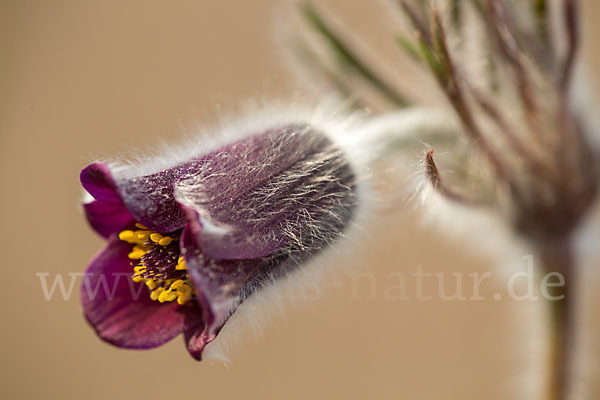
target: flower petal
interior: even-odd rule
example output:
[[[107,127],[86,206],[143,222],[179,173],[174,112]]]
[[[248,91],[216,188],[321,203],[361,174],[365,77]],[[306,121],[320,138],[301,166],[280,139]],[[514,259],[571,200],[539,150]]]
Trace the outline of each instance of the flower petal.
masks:
[[[86,273],[81,289],[81,297],[85,315],[98,334],[102,339],[119,347],[143,349],[156,347],[168,341],[183,331],[186,314],[192,313],[193,307],[180,306],[176,303],[162,304],[151,300],[143,283],[134,283],[131,278],[132,270],[128,256],[131,245],[121,241],[114,234],[109,240],[107,246],[91,263]],[[202,315],[196,311],[197,317]]]
[[[209,340],[206,335],[206,331],[204,321],[198,318],[193,318],[190,313],[191,317],[186,321],[184,331],[184,338],[189,354],[195,359],[199,361],[201,360],[203,351],[207,344],[215,338]]]
[[[203,157],[203,162],[183,171],[175,183],[175,198],[183,205],[189,220],[196,220],[202,227],[197,233],[202,253],[214,259],[249,259],[265,257],[292,246],[302,251],[311,251],[324,244],[342,231],[350,217],[355,200],[354,193],[355,177],[344,155],[328,137],[306,125],[290,125],[247,138],[224,147]]]
[[[155,231],[163,233],[171,232],[183,228],[186,222],[183,212],[174,198],[173,191],[173,184],[182,171],[196,166],[200,161],[192,160],[175,167],[153,174],[124,179],[116,179],[119,193],[125,205],[137,221]]]
[[[206,345],[215,339],[218,333],[241,302],[268,277],[272,278],[275,268],[289,262],[290,258],[285,256],[240,260],[216,260],[203,255],[192,229],[188,225],[184,230],[181,238],[182,242],[182,252],[185,258],[189,273],[196,290],[198,304],[202,310],[203,320],[202,325],[198,322],[186,324],[185,338],[190,352],[196,359],[200,359],[203,350]]]
[[[99,233],[106,237],[124,227],[121,223],[127,219],[125,215],[130,214],[132,220],[139,222],[151,229],[162,233],[171,232],[182,228],[185,223],[185,217],[173,195],[173,183],[182,170],[188,169],[197,164],[199,160],[192,160],[175,167],[153,174],[131,178],[120,178],[113,175],[108,165],[101,163],[94,163],[82,170],[80,177],[83,187],[102,205],[90,203],[84,205],[89,222]]]
[[[100,163],[94,163],[81,170],[80,178],[82,185],[96,200],[83,204],[84,209],[88,221],[94,230],[107,239],[113,233],[118,232],[134,222],[133,217],[125,207],[119,196],[117,188],[109,168],[106,164]]]
[[[112,175],[109,166],[103,163],[93,163],[82,170],[80,174],[80,180],[84,189],[98,201],[112,203],[121,203],[120,197],[117,192],[117,187]]]
[[[107,239],[111,234],[119,232],[129,225],[133,224],[134,220],[132,216],[126,208],[122,204],[101,202],[96,200],[89,203],[84,203],[83,206],[88,221],[94,230]]]

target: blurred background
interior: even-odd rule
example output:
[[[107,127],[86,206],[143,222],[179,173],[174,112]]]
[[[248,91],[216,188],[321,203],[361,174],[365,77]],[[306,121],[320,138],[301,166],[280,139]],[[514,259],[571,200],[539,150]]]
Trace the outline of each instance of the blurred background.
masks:
[[[537,331],[522,303],[492,299],[497,289],[492,281],[481,288],[485,301],[395,300],[381,298],[388,275],[395,272],[413,273],[420,265],[425,272],[454,271],[467,273],[493,271],[493,265],[478,253],[451,242],[418,223],[412,207],[401,203],[381,221],[374,221],[367,244],[354,261],[374,275],[376,287],[374,296],[370,283],[341,279],[346,284],[286,313],[265,326],[262,337],[249,336],[229,355],[233,362],[196,362],[188,355],[180,337],[155,351],[123,351],[100,341],[82,317],[77,284],[68,302],[57,293],[47,302],[37,273],[65,274],[82,271],[104,242],[85,223],[80,207],[79,171],[96,156],[119,154],[160,141],[175,142],[195,125],[215,122],[221,110],[230,110],[249,98],[269,99],[296,96],[311,85],[291,73],[282,56],[276,26],[294,5],[278,0],[123,1],[39,0],[0,0],[0,190],[2,289],[0,299],[3,320],[0,335],[0,385],[3,398],[91,399],[205,398],[292,399],[323,398],[366,399],[531,399],[529,391],[537,372],[530,368],[529,344],[536,342]],[[317,2],[337,15],[373,52],[393,53],[395,21],[387,8],[368,0],[329,0]],[[600,2],[584,0],[585,61],[594,72],[600,65],[595,47]],[[400,77],[403,66],[390,64]]]

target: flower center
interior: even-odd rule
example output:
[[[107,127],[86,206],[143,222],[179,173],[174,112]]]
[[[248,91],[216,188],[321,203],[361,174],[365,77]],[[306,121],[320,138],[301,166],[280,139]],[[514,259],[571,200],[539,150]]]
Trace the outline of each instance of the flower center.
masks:
[[[134,282],[144,282],[150,291],[150,298],[161,303],[177,301],[180,306],[184,304],[196,294],[191,282],[184,259],[180,256],[179,237],[181,232],[175,232],[165,235],[150,230],[140,223],[136,223],[137,230],[124,230],[119,233],[119,239],[133,245],[132,250],[128,256],[132,261],[133,271],[132,278]]]

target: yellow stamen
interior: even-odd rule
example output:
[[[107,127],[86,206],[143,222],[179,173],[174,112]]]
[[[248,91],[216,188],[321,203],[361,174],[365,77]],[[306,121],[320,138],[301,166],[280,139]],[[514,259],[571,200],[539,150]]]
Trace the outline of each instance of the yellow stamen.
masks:
[[[156,289],[157,285],[156,281],[155,281],[152,279],[146,279],[145,283],[147,287],[151,290],[152,290]]]
[[[177,297],[177,303],[181,305],[185,304],[187,301],[191,299],[191,291],[189,294],[185,293],[179,293]]]
[[[181,273],[180,278],[168,279],[155,278],[162,275],[162,272],[155,274],[156,272],[151,269],[141,261],[137,261],[142,259],[145,254],[152,250],[157,246],[168,246],[175,240],[179,239],[179,235],[171,236],[167,236],[149,229],[140,223],[136,223],[137,230],[124,230],[119,233],[119,239],[124,241],[132,245],[132,249],[128,255],[131,260],[137,260],[132,262],[133,268],[132,280],[137,283],[144,283],[150,291],[150,298],[154,301],[158,301],[162,303],[177,301],[178,304],[183,305],[193,297],[195,293],[188,274]],[[180,256],[177,261],[175,270],[180,271],[188,270],[184,257]]]
[[[158,297],[158,301],[162,303],[165,302],[169,302],[173,301],[177,298],[177,294],[174,292],[170,290],[164,290],[166,291],[162,291]]]
[[[119,233],[119,239],[123,241],[129,241],[133,239],[134,237],[134,232],[130,230],[125,230]]]
[[[183,257],[179,257],[178,262],[176,266],[176,270],[187,270],[187,266]]]
[[[160,295],[165,289],[162,287],[158,287],[158,288],[152,291],[150,295],[151,300],[156,301],[158,300],[158,298]]]
[[[166,246],[170,244],[171,243],[173,239],[171,237],[167,236],[161,238],[158,243],[162,246]]]
[[[158,243],[163,237],[164,236],[159,233],[155,233],[157,232],[150,234],[150,238],[153,242]]]
[[[145,241],[149,238],[151,231],[145,230],[138,230],[140,231],[136,231],[136,234],[137,240],[141,241]]]
[[[172,289],[179,289],[177,288],[181,286],[186,284],[185,283],[183,280],[179,279],[172,283],[170,287]]]
[[[186,283],[185,285],[178,288],[177,289],[178,294],[192,294],[192,288]]]
[[[137,250],[130,252],[128,255],[129,258],[133,260],[137,260],[141,258],[145,253],[144,251]]]

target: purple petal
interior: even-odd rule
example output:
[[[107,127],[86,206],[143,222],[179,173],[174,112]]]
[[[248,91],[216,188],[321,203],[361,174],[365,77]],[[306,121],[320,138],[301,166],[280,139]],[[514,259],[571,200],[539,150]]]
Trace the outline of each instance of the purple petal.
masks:
[[[96,200],[92,202],[83,204],[84,210],[88,221],[94,230],[107,239],[112,234],[120,231],[135,221],[129,212],[122,204],[114,203],[104,203]]]
[[[189,354],[195,359],[199,361],[201,360],[203,351],[207,344],[215,338],[209,339],[206,335],[205,325],[203,321],[197,318],[190,318],[186,320],[184,332],[184,338]]]
[[[196,165],[198,161],[192,160],[176,167],[150,175],[119,179],[113,176],[109,167],[102,163],[93,163],[81,171],[81,181],[83,186],[100,204],[91,203],[84,205],[90,224],[101,234],[106,237],[112,233],[120,230],[131,221],[139,222],[151,229],[162,233],[171,232],[182,228],[185,223],[185,218],[178,204],[173,197],[173,183],[181,171]]]
[[[147,288],[141,283],[135,283],[131,280],[132,268],[127,256],[132,246],[112,236],[109,240],[107,246],[91,263],[87,270],[81,290],[81,295],[84,312],[88,320],[102,339],[119,347],[141,349],[158,347],[184,331],[184,320],[192,318],[194,313],[199,320],[202,316],[194,307],[180,306],[176,303],[162,304],[150,299]]]
[[[94,230],[107,239],[111,234],[121,230],[134,222],[133,217],[125,207],[117,191],[117,187],[108,166],[102,163],[95,163],[88,166],[81,171],[80,178],[82,185],[96,200],[83,204],[84,209],[88,221]]]
[[[202,310],[203,323],[198,322],[186,324],[185,338],[189,351],[196,359],[200,359],[204,347],[214,339],[237,307],[251,292],[257,285],[260,280],[270,274],[276,266],[289,261],[289,257],[269,257],[256,259],[238,260],[217,260],[204,256],[188,225],[184,230],[182,236],[182,252],[185,258],[192,281],[196,290],[198,304]]]
[[[257,289],[290,272],[307,259],[336,239],[343,231],[351,216],[356,200],[354,194],[355,178],[344,155],[323,135],[307,127],[289,126],[240,141],[207,155],[197,169],[185,170],[175,185],[175,195],[188,219],[181,237],[182,254],[185,258],[204,320],[204,324],[188,324],[184,334],[190,353],[199,360],[205,346],[213,340],[239,305]]]
[[[117,180],[119,193],[125,205],[137,221],[155,231],[165,233],[174,231],[183,228],[186,222],[185,216],[179,205],[174,199],[173,190],[173,184],[182,171],[197,165],[199,161],[192,160],[176,167],[153,174],[126,179]]]
[[[311,251],[323,245],[342,231],[349,219],[354,203],[354,176],[342,152],[333,145],[329,138],[307,126],[291,125],[247,138],[224,147],[203,157],[203,161],[184,171],[175,183],[175,198],[187,208],[188,219],[197,221],[202,227],[197,233],[197,239],[204,254],[215,259],[248,259],[264,257],[289,248],[290,244],[298,249]]]
[[[122,203],[117,192],[117,187],[112,175],[109,167],[103,163],[93,163],[82,170],[80,174],[80,180],[84,189],[98,201],[112,203]]]

